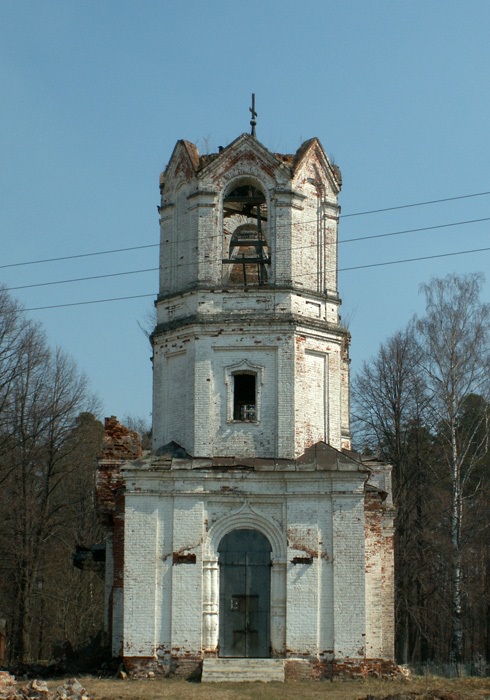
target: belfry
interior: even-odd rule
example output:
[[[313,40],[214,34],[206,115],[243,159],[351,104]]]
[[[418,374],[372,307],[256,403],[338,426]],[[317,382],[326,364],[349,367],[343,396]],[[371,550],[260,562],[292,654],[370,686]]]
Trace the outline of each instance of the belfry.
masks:
[[[132,436],[109,429],[99,471],[99,494],[110,530],[107,553],[107,619],[115,655],[123,655],[128,671],[202,676],[204,682],[232,678],[276,679],[361,674],[393,661],[393,512],[389,466],[361,458],[351,451],[349,416],[349,333],[340,322],[337,280],[337,235],[341,178],[339,167],[330,163],[318,138],[309,139],[293,154],[271,153],[255,136],[255,109],[252,105],[252,134],[244,134],[216,153],[200,155],[194,143],[179,140],[160,179],[160,284],[156,302],[157,322],[151,338],[153,353],[153,448],[141,456],[123,446]]]

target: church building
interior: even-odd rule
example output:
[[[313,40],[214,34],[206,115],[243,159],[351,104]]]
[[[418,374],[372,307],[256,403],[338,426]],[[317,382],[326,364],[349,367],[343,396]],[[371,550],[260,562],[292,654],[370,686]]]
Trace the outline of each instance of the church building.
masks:
[[[256,138],[254,117],[251,130],[213,154],[200,155],[194,143],[179,140],[160,179],[160,282],[156,301],[157,321],[151,338],[153,354],[153,450],[142,454],[134,435],[113,418],[106,421],[106,443],[98,468],[99,511],[108,529],[106,557],[106,620],[115,656],[122,656],[130,674],[203,676],[201,680],[317,678],[382,672],[393,663],[393,516],[390,467],[352,453],[349,420],[349,332],[341,325],[337,272],[337,244],[341,175],[316,137],[304,142],[295,154],[272,153]]]

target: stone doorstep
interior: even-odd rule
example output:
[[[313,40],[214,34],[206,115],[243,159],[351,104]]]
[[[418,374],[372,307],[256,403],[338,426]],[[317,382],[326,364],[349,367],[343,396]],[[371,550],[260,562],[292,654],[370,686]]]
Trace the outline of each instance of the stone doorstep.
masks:
[[[202,682],[249,682],[253,681],[272,682],[284,682],[285,678],[284,663],[284,659],[230,658],[208,658],[203,661]]]

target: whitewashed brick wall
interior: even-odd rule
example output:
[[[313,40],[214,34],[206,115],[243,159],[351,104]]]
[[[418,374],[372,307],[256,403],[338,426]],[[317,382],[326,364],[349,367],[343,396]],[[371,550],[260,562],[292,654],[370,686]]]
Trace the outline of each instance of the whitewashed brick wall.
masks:
[[[134,494],[126,500],[124,582],[124,653],[128,656],[152,656],[155,650],[156,627],[155,629],[156,593],[155,578],[159,567],[160,553],[157,549],[157,537],[159,524],[158,511],[158,499],[145,492],[144,496]],[[153,615],[148,615],[148,610],[154,611]]]
[[[250,514],[247,526],[262,530],[264,518],[283,541],[286,554],[283,569],[280,561],[271,596],[278,610],[284,609],[284,625],[280,621],[275,633],[283,636],[282,640],[274,639],[275,649],[292,654],[334,654],[338,657],[363,657],[366,652],[366,632],[371,635],[370,649],[380,649],[374,626],[378,618],[376,606],[366,612],[367,592],[364,582],[364,518],[361,474],[352,474],[347,482],[342,474],[327,480],[323,472],[282,472],[279,479],[272,472],[213,475],[207,471],[205,483],[195,473],[168,471],[147,476],[132,474],[128,477],[124,615],[125,654],[129,656],[150,656],[167,653],[199,656],[203,650],[203,555],[210,529],[230,518],[246,505]],[[195,554],[195,562],[175,564],[173,554]],[[311,563],[292,563],[295,557],[311,559]],[[351,496],[340,495],[349,489]]]
[[[333,596],[334,602],[334,654],[336,658],[364,656],[366,648],[365,605],[365,563],[364,540],[364,500],[362,496],[338,495],[333,499],[333,550],[334,584]]]
[[[340,342],[334,337],[318,333],[314,336],[292,332],[287,326],[277,324],[271,331],[256,323],[252,326],[238,324],[224,329],[211,323],[179,332],[167,333],[164,341],[154,348],[154,443],[157,448],[173,440],[195,456],[228,455],[232,456],[274,458],[293,458],[298,456],[320,439],[340,450],[342,431],[342,368]],[[259,422],[237,422],[230,419],[230,392],[226,380],[226,368],[238,366],[242,361],[259,368],[263,373],[260,388]]]
[[[172,565],[172,649],[175,653],[184,654],[201,648],[202,616],[202,545],[204,533],[204,504],[202,500],[176,495],[173,500],[173,529],[174,533],[173,550],[176,554],[196,554],[196,563],[185,563]]]

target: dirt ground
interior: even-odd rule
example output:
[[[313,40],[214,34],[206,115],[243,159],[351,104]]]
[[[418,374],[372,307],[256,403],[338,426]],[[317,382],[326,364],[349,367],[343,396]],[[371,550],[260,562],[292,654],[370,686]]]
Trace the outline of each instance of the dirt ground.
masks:
[[[140,681],[99,679],[87,676],[78,678],[91,697],[102,700],[281,700],[372,700],[402,695],[404,700],[411,700],[417,698],[425,700],[481,700],[490,697],[490,678],[484,679],[469,678],[463,679],[423,678],[416,677],[409,681],[390,681],[374,680],[345,682],[339,681],[332,682],[328,681],[287,683],[192,683],[181,679],[149,680]],[[61,684],[60,680],[48,682],[53,689]]]

